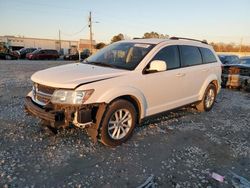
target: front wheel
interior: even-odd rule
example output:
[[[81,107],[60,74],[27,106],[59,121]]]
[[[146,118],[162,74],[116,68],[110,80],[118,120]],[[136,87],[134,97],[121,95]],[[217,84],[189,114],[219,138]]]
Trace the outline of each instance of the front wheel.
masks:
[[[214,104],[216,97],[216,86],[214,84],[210,83],[207,88],[204,94],[203,99],[199,102],[200,103],[196,105],[197,110],[201,112],[206,111],[210,111],[212,108]]]
[[[123,143],[129,139],[132,135],[136,122],[136,111],[134,105],[128,101],[124,100],[117,100],[112,103],[108,106],[107,110],[103,118],[101,127],[100,136],[101,142],[106,145],[112,147],[117,146]]]

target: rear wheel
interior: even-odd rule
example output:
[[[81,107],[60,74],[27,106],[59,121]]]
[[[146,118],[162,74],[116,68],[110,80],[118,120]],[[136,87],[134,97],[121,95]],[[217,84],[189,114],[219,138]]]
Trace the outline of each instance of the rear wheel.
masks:
[[[210,83],[207,88],[204,94],[203,99],[199,102],[200,103],[196,105],[197,110],[201,112],[206,111],[207,111],[211,110],[214,104],[216,97],[216,88],[214,84]]]
[[[10,55],[6,55],[5,58],[7,60],[12,60],[12,57]]]
[[[109,106],[103,118],[102,123],[100,134],[100,138],[102,143],[108,146],[113,146],[111,147],[117,146],[123,143],[129,139],[132,135],[136,122],[136,112],[135,108],[131,102],[124,100],[117,100],[112,103]]]

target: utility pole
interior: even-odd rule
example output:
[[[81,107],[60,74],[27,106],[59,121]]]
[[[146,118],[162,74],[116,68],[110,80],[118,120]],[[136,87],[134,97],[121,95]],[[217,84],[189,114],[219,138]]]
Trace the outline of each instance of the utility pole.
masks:
[[[81,55],[80,48],[80,44],[81,40],[79,39],[78,49],[79,61],[80,63],[81,59]]]
[[[242,50],[242,46],[243,38],[241,38],[240,46],[239,51],[240,53]]]
[[[59,53],[61,53],[61,33],[59,29]]]
[[[92,29],[92,19],[91,10],[89,13],[89,22],[90,36],[90,51],[92,55],[93,49],[93,41],[92,36],[93,38]]]

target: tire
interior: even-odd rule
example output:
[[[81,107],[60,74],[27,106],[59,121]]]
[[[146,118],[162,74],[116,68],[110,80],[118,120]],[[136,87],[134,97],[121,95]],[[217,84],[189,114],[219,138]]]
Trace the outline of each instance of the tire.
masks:
[[[208,111],[210,111],[212,108],[214,104],[217,94],[216,86],[214,84],[210,83],[207,88],[202,99],[196,106],[197,110],[201,112]]]
[[[50,122],[43,120],[41,120],[40,123],[41,128],[46,131],[47,130],[49,130],[51,133],[56,134],[58,133],[58,129],[55,128],[50,125]]]
[[[133,131],[135,127],[137,117],[137,113],[133,104],[126,100],[117,100],[111,103],[108,107],[106,111],[102,120],[100,134],[100,139],[101,141],[104,145],[114,147],[120,145],[128,140],[132,135]],[[124,119],[122,124],[121,119]]]
[[[6,55],[5,58],[7,60],[12,60],[12,57],[10,55]]]

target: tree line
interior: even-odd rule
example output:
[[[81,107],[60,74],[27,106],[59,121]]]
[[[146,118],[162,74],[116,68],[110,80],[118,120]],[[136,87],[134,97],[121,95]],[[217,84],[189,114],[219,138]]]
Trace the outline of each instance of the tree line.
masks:
[[[151,31],[153,32],[149,32],[143,33],[145,34],[141,37],[139,38],[169,38],[169,36],[165,34],[160,34],[156,32],[155,32]],[[124,34],[120,33],[112,37],[111,42],[109,43],[113,43],[121,40],[125,40],[125,38]],[[95,49],[100,49],[104,47],[105,45],[106,47],[106,44],[102,42],[98,43],[97,43],[95,47],[97,48]]]
[[[220,43],[211,42],[210,45],[212,45],[215,51],[218,52],[250,52],[250,45],[238,45],[234,43],[224,43],[218,42]],[[141,37],[139,38],[161,38],[165,39],[169,38],[169,35],[165,34],[163,34],[152,31],[153,32],[147,32]],[[113,43],[121,40],[125,40],[125,38],[124,34],[120,33],[118,34],[113,36],[111,39],[110,43]],[[107,45],[107,44],[101,42],[95,45],[96,49],[100,49]]]
[[[213,42],[209,44],[212,45],[215,51],[218,52],[250,52],[250,45],[238,45],[234,43],[228,43],[230,44],[222,43],[216,43]]]

